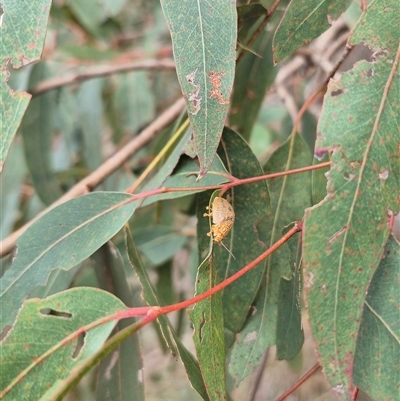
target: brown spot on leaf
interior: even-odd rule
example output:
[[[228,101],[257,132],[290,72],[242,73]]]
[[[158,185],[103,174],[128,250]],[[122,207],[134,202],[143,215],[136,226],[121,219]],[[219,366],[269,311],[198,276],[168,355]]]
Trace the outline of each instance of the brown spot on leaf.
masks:
[[[219,103],[222,104],[227,104],[230,102],[225,100],[224,99],[220,88],[221,86],[221,77],[226,74],[223,72],[217,73],[216,71],[212,70],[211,69],[209,76],[210,82],[212,86],[212,89],[210,93],[210,98],[216,98]]]

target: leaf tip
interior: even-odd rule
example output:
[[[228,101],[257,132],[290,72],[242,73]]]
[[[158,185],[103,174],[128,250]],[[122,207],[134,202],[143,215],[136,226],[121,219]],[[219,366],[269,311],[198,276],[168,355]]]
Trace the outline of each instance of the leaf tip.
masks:
[[[196,182],[198,182],[206,175],[207,171],[208,170],[200,169],[200,171],[196,179]]]

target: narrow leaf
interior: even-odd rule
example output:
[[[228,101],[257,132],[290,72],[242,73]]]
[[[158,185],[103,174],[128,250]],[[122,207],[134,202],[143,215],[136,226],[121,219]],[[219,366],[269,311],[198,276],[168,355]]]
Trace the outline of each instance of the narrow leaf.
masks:
[[[214,245],[214,256],[211,262],[216,269],[221,280],[232,275],[258,256],[267,248],[266,244],[268,237],[264,228],[265,219],[270,215],[270,205],[268,192],[265,182],[256,182],[246,185],[234,187],[223,197],[228,197],[235,213],[235,221],[230,232],[223,240],[224,245],[228,248],[231,254],[224,247],[217,244]],[[241,330],[246,319],[263,277],[265,262],[259,265],[239,280],[233,283],[223,291],[223,300],[224,322],[226,333],[231,339],[226,339],[228,348],[232,343],[236,334]],[[218,152],[231,174],[239,178],[253,177],[262,174],[261,166],[249,147],[239,135],[226,127]],[[204,193],[199,196],[197,213],[198,219],[198,244],[201,257],[208,253],[210,246],[210,239],[206,234],[210,231],[208,218],[202,217],[209,203],[210,193]]]
[[[130,196],[123,193],[111,193],[96,192],[77,198],[73,199],[55,208],[45,215],[29,228],[19,239],[17,243],[17,256],[12,265],[0,280],[0,295],[2,304],[0,321],[3,327],[12,323],[23,301],[36,287],[45,285],[51,272],[56,269],[68,270],[76,265],[96,251],[99,247],[116,234],[133,213],[135,206],[133,202],[124,205],[120,203],[129,200]]]
[[[129,401],[133,399],[136,401],[140,401],[144,400],[143,366],[142,355],[138,333],[135,333],[117,346],[106,358],[101,361],[98,373],[96,393],[97,394],[96,401]],[[114,294],[129,307],[134,307],[133,295],[129,284],[121,254],[115,246],[109,240],[94,256],[105,272],[107,287],[106,289]],[[116,330],[120,331],[134,323],[138,319],[124,319],[118,322]]]
[[[337,0],[333,1],[327,0],[291,0],[291,1],[275,33],[273,42],[274,54],[274,61],[277,63],[286,57],[290,55],[301,46],[307,45],[314,39],[320,35],[344,12],[351,2],[350,0]]]
[[[182,343],[180,339],[176,334],[171,324],[166,316],[160,316],[157,320],[166,342],[172,353],[176,355],[177,349],[184,365],[190,381],[193,387],[205,401],[209,400],[206,388],[200,370],[198,362]],[[159,306],[161,305],[154,288],[150,281],[147,273],[143,266],[129,230],[130,229],[126,228],[125,235],[129,259],[132,266],[138,276],[143,288],[143,298],[150,306]]]
[[[3,0],[0,6],[1,22],[1,31],[0,52],[1,56],[0,65],[0,99],[2,107],[1,122],[2,120],[2,127],[0,135],[0,174],[2,170],[9,148],[26,109],[29,103],[31,96],[23,92],[11,90],[6,83],[8,79],[7,64],[11,64],[15,69],[19,68],[39,59],[41,55],[45,37],[48,18],[51,4],[51,0],[31,0],[27,8],[25,3],[12,0]]]
[[[272,83],[276,74],[276,69],[273,68],[273,64],[271,47],[272,37],[272,31],[263,30],[251,48],[256,54],[247,51],[243,58],[237,66],[232,99],[232,104],[230,112],[229,121],[231,127],[238,132],[247,140],[249,139],[267,89]],[[261,5],[253,4],[250,6],[257,6],[265,11]]]
[[[193,336],[200,367],[210,400],[214,401],[227,399],[226,389],[225,368],[225,352],[224,329],[222,305],[222,294],[220,292],[195,305],[189,313],[190,318],[194,326],[194,331]],[[196,282],[196,294],[201,294],[219,283],[219,279],[215,267],[212,262],[213,255],[210,253],[199,267]]]
[[[354,366],[354,383],[370,396],[377,400],[383,401],[396,400],[400,392],[400,371],[399,367],[400,355],[400,293],[399,289],[400,279],[400,247],[398,242],[391,236],[386,246],[385,252],[381,262],[373,277],[364,305],[360,331],[358,336]]]
[[[49,205],[61,197],[63,193],[53,170],[52,159],[53,133],[55,129],[55,117],[57,109],[56,92],[52,91],[45,94],[32,100],[28,108],[21,125],[21,131],[24,141],[26,160],[36,191],[42,201],[47,205]],[[33,67],[30,79],[30,84],[33,85],[52,74],[50,70],[45,63],[39,63]]]
[[[245,326],[237,338],[232,350],[230,371],[238,385],[258,364],[263,354],[268,347],[276,344],[278,309],[280,286],[282,276],[288,277],[293,273],[289,263],[290,259],[289,251],[287,246],[283,246],[272,254],[267,261],[267,269],[265,277],[256,299],[254,307],[254,312],[248,319]],[[311,173],[297,174],[267,181],[271,200],[271,205],[274,212],[264,223],[264,230],[271,233],[269,239],[271,245],[282,236],[282,229],[292,222],[301,220],[305,208],[310,205],[311,197]],[[306,145],[298,134],[292,142],[290,137],[270,158],[264,169],[266,173],[272,173],[307,166],[311,163],[311,156]],[[290,319],[285,309],[279,310],[284,314],[278,319]]]
[[[236,10],[235,3],[229,0],[216,0],[212,2],[207,2],[198,0],[180,1],[172,1],[162,0],[161,3],[171,34],[178,78],[187,103],[188,110],[196,146],[196,150],[200,163],[200,169],[199,178],[203,177],[209,169],[214,159],[229,106],[229,99],[234,77],[236,37],[237,33]]]
[[[302,275],[301,262],[301,254],[302,250],[301,235],[297,235],[289,240],[287,244],[290,250],[290,258],[289,262],[291,269],[291,275],[286,275],[281,277],[279,288],[278,309],[276,343],[277,349],[276,358],[279,360],[291,360],[299,353],[303,345],[304,339],[304,334],[301,319],[301,279]],[[287,230],[286,228],[283,232],[284,234]]]

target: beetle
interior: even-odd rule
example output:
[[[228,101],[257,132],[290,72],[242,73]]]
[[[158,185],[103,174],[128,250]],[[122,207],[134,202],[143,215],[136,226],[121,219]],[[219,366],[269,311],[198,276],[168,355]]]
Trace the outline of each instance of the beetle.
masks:
[[[235,213],[233,208],[231,204],[225,199],[216,195],[211,205],[206,207],[208,212],[203,214],[204,217],[212,217],[212,223],[210,232],[206,234],[212,237],[213,241],[220,244],[235,258],[228,248],[222,242],[224,238],[228,235],[232,228],[235,220]]]

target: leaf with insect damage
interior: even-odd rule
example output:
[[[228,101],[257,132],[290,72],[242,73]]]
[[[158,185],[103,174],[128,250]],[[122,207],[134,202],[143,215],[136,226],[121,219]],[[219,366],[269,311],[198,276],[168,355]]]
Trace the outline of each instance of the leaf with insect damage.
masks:
[[[217,0],[210,2],[195,0],[181,2],[162,0],[161,3],[171,34],[178,78],[186,101],[195,142],[196,152],[200,162],[199,178],[203,177],[212,165],[221,136],[225,119],[228,111],[230,95],[234,77],[236,51],[237,21],[235,2],[228,0]]]
[[[316,207],[306,211],[304,230],[304,260],[306,271],[307,300],[311,325],[321,363],[328,379],[340,399],[347,400],[352,389],[352,374],[356,344],[366,292],[373,275],[382,258],[389,235],[388,214],[396,214],[400,211],[399,182],[400,170],[399,153],[400,145],[398,132],[400,111],[398,74],[400,54],[396,24],[396,12],[397,2],[393,0],[374,2],[360,21],[353,34],[353,42],[362,39],[366,45],[379,52],[374,63],[360,62],[337,81],[331,81],[324,102],[324,108],[318,127],[317,151],[320,155],[332,150],[332,167],[328,174],[327,197]],[[380,18],[380,29],[375,31],[377,18]]]

